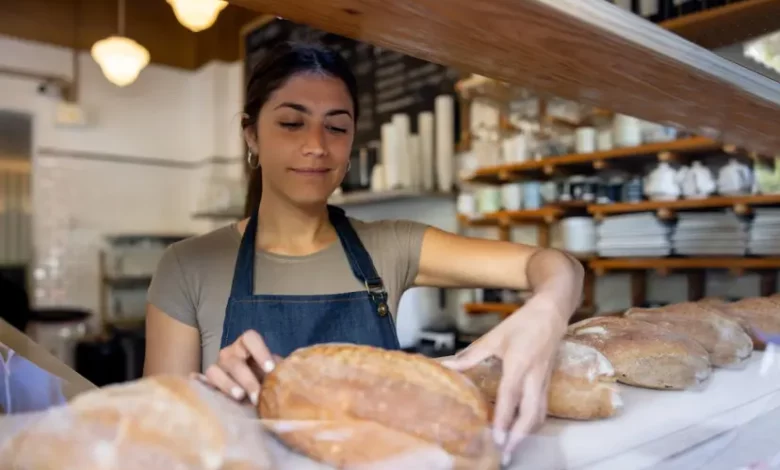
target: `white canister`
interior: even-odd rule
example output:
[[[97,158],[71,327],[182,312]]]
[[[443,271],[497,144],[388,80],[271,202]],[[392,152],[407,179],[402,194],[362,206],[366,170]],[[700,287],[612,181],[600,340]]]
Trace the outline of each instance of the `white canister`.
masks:
[[[575,148],[577,153],[593,153],[596,149],[597,132],[595,128],[591,127],[579,127],[576,131],[576,137]]]
[[[501,208],[501,190],[496,187],[486,187],[480,188],[477,192],[478,204],[478,209],[480,213],[485,214],[499,211]]]
[[[615,147],[630,147],[642,145],[642,130],[641,121],[637,118],[621,114],[617,114],[614,119],[614,134],[613,138]]]
[[[603,129],[598,132],[597,141],[597,151],[605,151],[612,150],[613,146],[613,133],[612,129]]]
[[[597,240],[597,233],[594,219],[590,217],[570,217],[562,220],[560,224],[561,226],[561,236],[564,250],[576,254],[590,254],[596,252]]]
[[[457,212],[470,218],[476,216],[478,212],[477,207],[477,203],[476,199],[473,194],[469,193],[460,193],[457,198]]]
[[[505,210],[512,211],[519,211],[522,207],[523,186],[522,183],[508,183],[503,185],[501,189],[502,201],[502,205]]]

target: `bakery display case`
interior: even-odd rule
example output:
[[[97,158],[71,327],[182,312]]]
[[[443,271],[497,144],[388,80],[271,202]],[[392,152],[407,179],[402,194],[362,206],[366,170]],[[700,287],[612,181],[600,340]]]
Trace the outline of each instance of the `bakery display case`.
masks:
[[[236,4],[416,58],[465,71],[459,94],[466,101],[483,96],[502,103],[541,96],[545,111],[534,117],[542,124],[569,126],[575,150],[524,161],[491,161],[461,175],[465,183],[510,187],[510,196],[525,191],[514,184],[560,177],[555,204],[503,202],[494,187],[478,198],[494,209],[461,218],[462,226],[496,228],[506,240],[511,226],[529,222],[541,227],[539,245],[550,245],[546,226],[568,218],[570,234],[593,235],[596,227],[583,219],[601,220],[643,213],[654,227],[695,210],[728,209],[738,216],[758,213],[780,202],[774,194],[744,194],[736,158],[757,161],[780,153],[780,84],[705,50],[716,41],[706,26],[727,25],[726,12],[772,27],[780,1],[725,1],[708,9],[705,2],[657,2],[680,5],[679,11],[630,8],[639,3],[592,0],[403,0],[387,2],[353,0],[294,2],[271,0],[235,0]],[[780,299],[774,295],[779,258],[769,255],[746,256],[748,249],[732,256],[666,257],[657,246],[646,256],[620,256],[614,246],[595,250],[580,237],[575,240],[589,273],[583,305],[559,350],[551,380],[547,422],[520,446],[504,469],[670,469],[713,468],[733,470],[774,462],[780,445]],[[500,468],[494,450],[485,441],[501,366],[490,360],[460,376],[427,357],[330,344],[296,352],[265,381],[259,407],[231,401],[193,379],[166,377],[139,380],[98,389],[37,352],[28,360],[69,386],[53,387],[51,407],[73,398],[70,412],[46,413],[33,425],[14,429],[11,447],[0,444],[0,464],[23,458],[23,467],[68,470],[124,462],[115,468],[132,470],[153,467],[220,469],[326,469],[356,464],[369,470],[391,468]],[[619,270],[635,273],[631,301],[637,308],[646,302],[641,271],[685,271],[692,281],[689,301],[591,316],[598,311],[589,290],[596,276]],[[668,185],[654,184],[645,192],[641,175],[602,184],[592,179],[598,171],[648,163],[659,181],[670,180],[668,165],[684,162],[690,172],[702,172],[694,160],[707,151],[727,155],[720,195],[698,180],[691,198],[668,198]],[[733,302],[705,296],[701,269],[763,272],[759,295]],[[519,305],[484,299],[465,305],[470,313],[510,314]],[[456,148],[470,152],[480,137],[464,118]],[[548,111],[567,108],[565,101],[577,103],[579,114],[572,119]],[[620,145],[608,149],[600,137],[609,126]],[[523,144],[510,137],[500,149],[514,155]],[[499,117],[499,133],[519,126],[507,116]],[[735,25],[729,36],[743,40],[750,35]],[[17,350],[25,348],[3,340],[6,329],[0,322],[0,341]],[[35,452],[43,443],[55,444],[48,453]],[[535,199],[544,196],[540,182],[531,193]]]

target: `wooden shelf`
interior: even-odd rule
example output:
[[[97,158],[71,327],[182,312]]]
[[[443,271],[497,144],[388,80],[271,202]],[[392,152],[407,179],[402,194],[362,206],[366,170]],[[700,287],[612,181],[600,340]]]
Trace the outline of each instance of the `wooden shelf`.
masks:
[[[768,195],[722,196],[715,196],[702,199],[685,199],[669,201],[645,201],[630,203],[621,203],[589,205],[586,211],[598,219],[611,215],[640,212],[655,211],[658,217],[664,219],[669,219],[675,217],[675,212],[707,209],[732,208],[738,215],[747,215],[752,207],[759,206],[772,206],[780,204],[780,195]]]
[[[467,303],[463,306],[465,313],[472,315],[495,314],[499,314],[505,318],[513,313],[522,306],[522,304],[500,303]],[[572,320],[575,321],[584,317],[592,316],[596,312],[596,308],[592,306],[582,306],[576,311]]]
[[[773,270],[780,269],[780,257],[698,257],[694,258],[597,258],[588,262],[589,267],[599,276],[609,271],[621,271],[654,270],[662,274],[675,271],[714,269],[725,269],[740,275],[743,271],[756,270]]]
[[[460,223],[467,226],[501,226],[505,227],[517,223],[551,224],[567,212],[564,208],[553,206],[546,206],[536,210],[502,211],[479,215],[473,218],[460,214],[458,216]]]
[[[780,0],[745,0],[740,2],[726,5],[662,22],[660,26],[700,46],[710,49],[715,49],[743,42],[780,29]]]
[[[365,191],[356,191],[332,196],[327,203],[343,207],[355,206],[391,202],[409,199],[454,199],[453,193],[428,192],[424,192],[413,190],[392,190],[390,191],[377,192]],[[230,220],[236,220],[244,218],[244,207],[236,207],[222,210],[197,212],[191,216],[197,219]]]
[[[237,4],[264,14],[273,15],[459,70],[468,70],[501,81],[524,86],[537,92],[572,100],[654,122],[667,123],[765,154],[775,154],[780,148],[780,133],[776,133],[780,115],[780,83],[731,62],[680,37],[682,25],[665,29],[605,1],[559,0],[520,1],[516,0],[401,0],[386,2],[310,0],[304,8],[297,2],[276,0],[232,0]],[[518,25],[523,25],[522,34],[518,34]]]
[[[540,175],[549,176],[554,174],[559,168],[577,170],[585,168],[591,171],[606,168],[610,163],[639,158],[652,158],[662,160],[672,159],[675,154],[688,154],[712,151],[722,149],[722,145],[713,140],[701,137],[693,137],[668,142],[648,144],[636,147],[629,147],[584,154],[574,154],[544,158],[540,160],[506,164],[478,169],[466,180],[473,181],[496,183],[512,181],[523,177]]]

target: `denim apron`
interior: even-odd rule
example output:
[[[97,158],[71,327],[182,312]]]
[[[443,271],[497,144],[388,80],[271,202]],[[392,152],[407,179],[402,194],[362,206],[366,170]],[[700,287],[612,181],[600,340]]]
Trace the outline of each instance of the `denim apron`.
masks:
[[[258,215],[255,210],[250,218],[241,241],[234,271],[231,292],[226,309],[220,349],[230,345],[247,330],[257,330],[272,353],[284,357],[298,348],[314,344],[336,342],[370,345],[387,349],[400,349],[393,319],[387,303],[388,297],[382,280],[377,273],[371,258],[342,209],[328,205],[329,218],[336,231],[354,275],[366,289],[360,291],[326,295],[254,295],[255,250]],[[321,276],[329,276],[329,272],[322,272]]]

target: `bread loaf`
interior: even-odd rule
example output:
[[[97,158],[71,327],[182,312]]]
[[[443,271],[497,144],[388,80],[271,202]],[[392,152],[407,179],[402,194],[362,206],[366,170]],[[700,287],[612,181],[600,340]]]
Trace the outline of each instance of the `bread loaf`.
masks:
[[[707,351],[697,342],[685,336],[679,335],[664,327],[650,323],[621,317],[593,317],[569,326],[567,339],[576,342],[590,346],[600,351],[614,366],[618,381],[630,385],[658,389],[686,389],[701,383],[710,376],[711,368]]]
[[[615,376],[614,369],[606,357],[595,349],[588,346],[563,340],[560,346],[548,390],[548,415],[559,418],[578,420],[593,420],[607,418],[615,415],[623,406],[619,391],[615,385]],[[490,358],[464,372],[480,389],[491,404],[495,404],[502,371],[502,362],[496,358]]]
[[[74,398],[69,405],[50,410],[7,442],[0,444],[0,468],[12,468],[16,470],[146,470],[152,469],[179,470],[222,470],[236,464],[236,459],[224,468],[229,457],[227,450],[229,434],[219,416],[199,394],[190,382],[184,378],[162,376],[110,386],[85,393]],[[245,467],[259,470],[270,468],[268,460],[258,459]],[[263,446],[262,440],[254,439],[253,446]]]
[[[686,335],[700,343],[707,351],[713,366],[722,367],[727,367],[739,365],[752,354],[753,346],[752,340],[737,321],[720,313],[711,305],[686,302],[653,309],[631,308],[624,313],[626,317],[660,325],[682,335]]]
[[[357,345],[325,344],[298,349],[285,359],[265,378],[259,402],[259,413],[262,419],[292,423],[286,430],[276,426],[272,428],[283,442],[304,455],[340,468],[346,468],[391,461],[402,461],[407,455],[431,455],[431,449],[440,448],[450,454],[455,468],[498,468],[497,452],[490,437],[489,407],[477,387],[465,377],[424,356]]]
[[[751,298],[747,298],[734,302],[717,305],[716,308],[725,315],[737,320],[752,338],[755,349],[762,350],[766,347],[764,338],[769,335],[780,335],[780,305],[778,305],[777,300],[764,297],[755,297]]]

